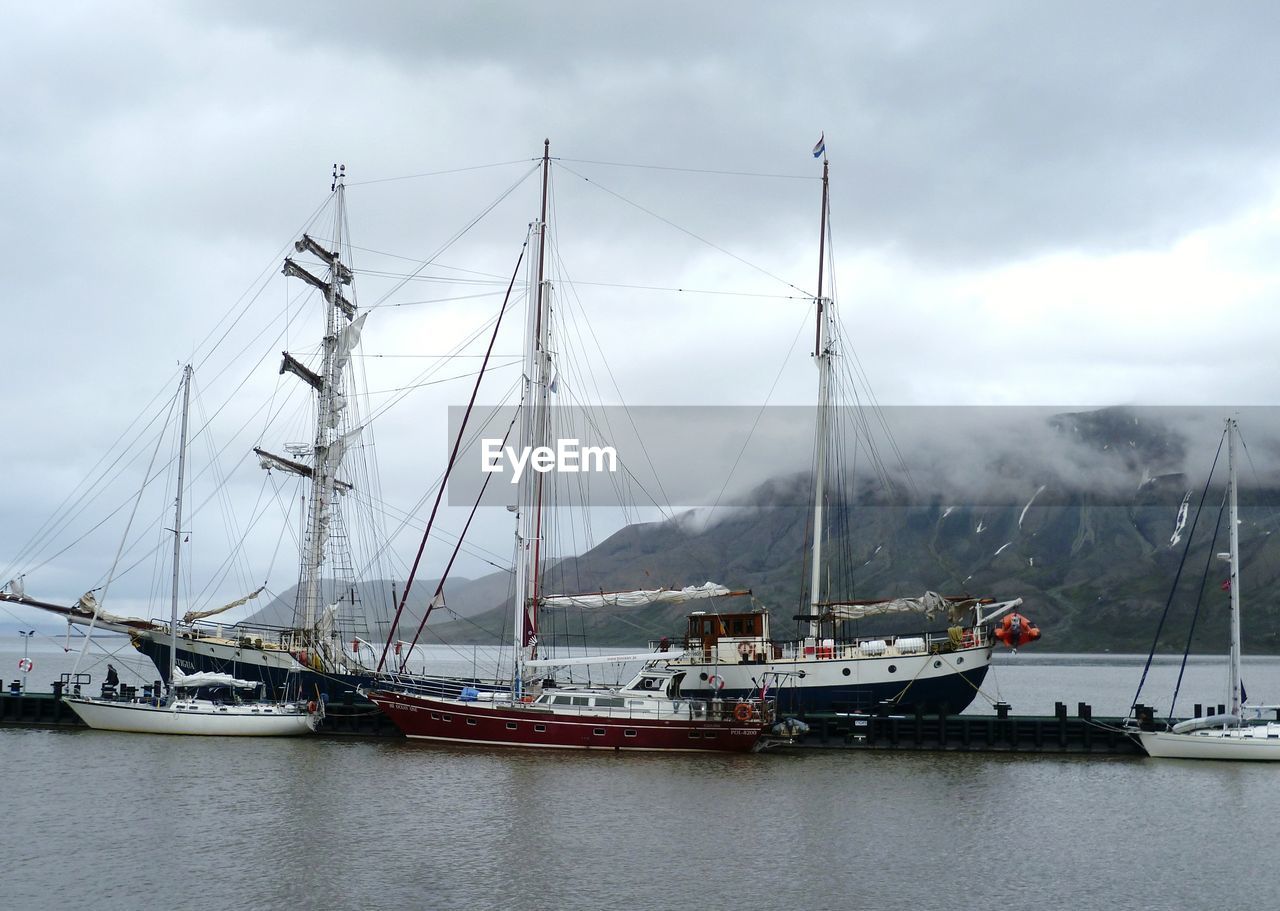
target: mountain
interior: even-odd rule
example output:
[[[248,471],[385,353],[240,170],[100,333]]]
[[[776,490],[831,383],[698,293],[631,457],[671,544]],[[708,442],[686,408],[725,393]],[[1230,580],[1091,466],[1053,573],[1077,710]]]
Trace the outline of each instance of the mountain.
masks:
[[[864,481],[849,500],[832,497],[827,510],[831,588],[849,599],[942,593],[1025,599],[1021,610],[1042,628],[1044,650],[1142,652],[1149,649],[1179,567],[1202,493],[1204,465],[1195,480],[1186,475],[1190,433],[1166,416],[1117,408],[1040,417],[1010,444],[983,448],[984,461],[964,490],[926,470],[913,473],[911,494]],[[592,549],[549,566],[544,575],[543,592],[561,593],[683,587],[711,581],[746,590],[772,613],[774,636],[791,636],[806,599],[811,477],[796,474],[772,479],[709,518],[696,510],[666,522],[626,526]],[[1256,477],[1242,483],[1240,529],[1247,651],[1280,653],[1280,607],[1268,594],[1280,585],[1280,484],[1261,485]],[[1208,556],[1226,549],[1225,517],[1210,547],[1222,497],[1220,484],[1208,492],[1160,645],[1163,651],[1181,652],[1202,578],[1204,596],[1192,648],[1218,655],[1227,639],[1225,567]],[[445,589],[446,607],[434,612],[423,642],[500,643],[510,639],[510,573],[500,572],[476,579],[451,579]],[[684,632],[686,607],[671,606],[619,611],[543,611],[539,633],[544,641],[628,648]],[[357,594],[368,616],[391,617],[395,604],[390,581],[364,583]],[[410,639],[437,581],[416,583],[397,636]],[[254,619],[281,625],[290,623],[295,592],[290,589]],[[859,632],[907,631],[899,619],[863,622]],[[926,463],[947,464],[944,440],[928,452],[907,453]],[[370,623],[369,636],[379,640],[388,634],[386,620]],[[732,611],[750,603],[744,598],[715,605]]]

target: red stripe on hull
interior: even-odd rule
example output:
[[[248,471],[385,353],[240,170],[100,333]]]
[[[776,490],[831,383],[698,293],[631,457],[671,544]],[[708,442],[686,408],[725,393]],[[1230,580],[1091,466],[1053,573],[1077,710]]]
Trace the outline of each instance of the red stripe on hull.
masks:
[[[376,691],[367,695],[407,737],[450,742],[500,746],[605,750],[751,752],[765,732],[762,724],[700,719],[659,719],[608,715],[555,713],[544,707],[512,707],[438,700],[411,695]]]

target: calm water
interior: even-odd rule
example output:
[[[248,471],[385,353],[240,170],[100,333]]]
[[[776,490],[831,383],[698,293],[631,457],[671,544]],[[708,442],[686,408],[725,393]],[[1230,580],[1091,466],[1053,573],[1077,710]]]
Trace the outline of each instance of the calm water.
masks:
[[[0,830],[0,907],[19,909],[491,908],[496,909],[951,909],[955,908],[1212,909],[1280,906],[1280,884],[1273,875],[1276,819],[1280,817],[1280,767],[1150,760],[983,755],[814,752],[735,757],[689,757],[470,750],[382,741],[189,739],[91,732],[0,729],[4,829]],[[1141,661],[1131,657],[1052,656],[1025,651],[996,667],[990,693],[1023,713],[1050,713],[1055,700],[1091,702],[1097,713],[1123,713],[1136,687]],[[1220,701],[1224,675],[1216,665],[1195,664],[1187,700]],[[1258,659],[1245,670],[1251,693],[1280,697],[1280,660]],[[22,645],[0,639],[0,659],[10,678]],[[38,655],[32,688],[48,689],[43,671],[60,658]],[[1156,669],[1170,684],[1176,667]],[[1167,704],[1164,691],[1145,701]]]

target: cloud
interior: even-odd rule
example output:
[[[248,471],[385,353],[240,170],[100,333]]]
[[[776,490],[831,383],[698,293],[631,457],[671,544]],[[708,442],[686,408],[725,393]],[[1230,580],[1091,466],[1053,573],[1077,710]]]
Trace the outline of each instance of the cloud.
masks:
[[[378,304],[365,343],[370,383],[385,394],[417,381],[429,354],[445,354],[489,320],[537,204],[536,179],[515,185],[552,138],[556,297],[573,349],[559,352],[583,392],[634,405],[809,405],[814,399],[809,295],[815,290],[819,167],[807,152],[823,130],[831,158],[833,271],[846,330],[845,361],[860,364],[880,402],[903,405],[1274,404],[1277,178],[1276,73],[1268,43],[1280,12],[1265,3],[1211,10],[1194,3],[1054,6],[1020,3],[739,5],[732,16],[713,6],[660,2],[640,7],[505,4],[184,3],[151,9],[83,3],[9,10],[0,69],[10,92],[0,158],[9,186],[0,232],[6,262],[5,359],[0,371],[9,437],[0,520],[0,555],[12,554],[153,396],[170,394],[177,368],[230,313],[244,313],[200,381],[217,416],[231,467],[253,442],[306,440],[305,402],[269,426],[254,410],[275,391],[277,352],[315,346],[314,316],[273,278],[283,251],[328,199],[330,165],[345,161],[361,305]],[[377,426],[384,501],[411,506],[444,463],[444,409],[465,395],[425,386]],[[68,577],[95,578],[112,546],[64,564]],[[396,292],[397,274],[444,248],[439,264]],[[505,522],[486,518],[489,551],[507,552]],[[235,496],[255,498],[262,479],[251,471]],[[801,456],[779,453],[777,470],[803,470]],[[518,327],[501,352],[519,356]]]

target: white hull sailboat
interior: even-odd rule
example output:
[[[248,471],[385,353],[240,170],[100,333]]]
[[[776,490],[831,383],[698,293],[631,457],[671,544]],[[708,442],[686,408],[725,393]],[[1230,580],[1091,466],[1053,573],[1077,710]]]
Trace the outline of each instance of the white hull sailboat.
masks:
[[[187,697],[152,699],[113,700],[69,696],[63,700],[87,726],[94,729],[133,733],[228,736],[290,736],[315,732],[321,716],[316,703],[226,703],[205,698]]]
[[[156,708],[137,703],[107,703],[69,697],[65,700],[87,726],[95,729],[134,733],[227,736],[288,736],[308,734],[315,730],[314,716],[304,711],[278,710],[269,705],[261,708],[244,706],[211,706],[200,700],[177,700],[169,707]]]
[[[1275,706],[1247,706],[1241,676],[1241,636],[1238,493],[1236,459],[1237,424],[1233,418],[1226,421],[1229,481],[1228,502],[1230,553],[1225,555],[1230,564],[1229,588],[1231,638],[1229,656],[1229,687],[1227,711],[1223,714],[1191,719],[1173,725],[1167,730],[1138,731],[1135,735],[1148,755],[1159,758],[1201,759],[1235,761],[1280,761],[1280,721],[1249,721],[1246,716],[1250,712],[1258,714]]]
[[[1181,725],[1176,725],[1169,731],[1142,732],[1138,735],[1144,749],[1150,757],[1171,758],[1246,761],[1280,761],[1280,723],[1241,724],[1234,718],[1220,726],[1196,730],[1177,730]]]
[[[125,695],[117,697],[114,685],[104,686],[101,698],[87,697],[75,692],[62,700],[92,729],[134,733],[247,736],[286,736],[313,732],[323,716],[322,706],[314,701],[307,704],[253,701],[248,703],[237,698],[237,691],[257,691],[262,684],[221,674],[184,675],[177,665],[177,631],[184,486],[191,375],[189,364],[183,371],[183,403],[177,465],[177,492],[175,501],[173,567],[170,630],[169,694],[149,693],[140,698]]]

